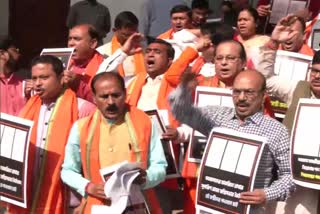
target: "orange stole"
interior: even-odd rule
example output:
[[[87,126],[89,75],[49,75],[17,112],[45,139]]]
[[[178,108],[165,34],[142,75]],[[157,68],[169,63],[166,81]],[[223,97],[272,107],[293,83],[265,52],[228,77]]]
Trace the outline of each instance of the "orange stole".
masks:
[[[312,31],[312,29],[314,25],[318,20],[319,18],[319,13],[306,27],[304,34],[305,34],[305,42],[307,45],[308,40],[311,35]]]
[[[157,38],[162,39],[172,39],[173,38],[173,34],[174,32],[172,28],[169,29],[169,30],[159,35]]]
[[[64,93],[58,99],[49,123],[48,133],[46,137],[46,151],[40,169],[39,180],[36,189],[32,189],[33,185],[32,178],[34,175],[33,169],[36,152],[37,131],[40,108],[42,103],[39,96],[32,96],[20,113],[20,117],[34,121],[34,125],[31,133],[28,160],[27,183],[27,196],[28,198],[27,209],[12,205],[9,205],[8,213],[39,213],[43,214],[56,213],[66,213],[67,203],[65,188],[60,178],[60,172],[64,157],[64,151],[72,124],[77,120],[78,116],[77,98],[72,90],[66,89]]]
[[[200,71],[202,67],[205,63],[204,59],[201,55],[200,57],[198,57],[192,67],[191,71],[194,73],[199,74]]]
[[[304,43],[298,53],[303,54],[310,56],[314,56],[314,51],[307,45],[305,44]],[[283,49],[280,45],[278,49],[279,50],[283,50]]]
[[[103,181],[101,177],[99,172],[100,168],[99,151],[100,128],[101,118],[101,114],[98,109],[96,112],[87,117],[82,119],[79,123],[80,139],[80,145],[82,165],[84,176],[92,182],[95,183],[102,183]],[[151,123],[149,117],[143,112],[133,107],[128,106],[129,110],[129,117],[136,135],[135,135],[138,145],[138,149],[133,146],[133,150],[130,151],[130,161],[133,162],[137,161],[141,162],[143,170],[147,168],[149,147],[151,135]],[[152,213],[161,214],[162,212],[153,189],[149,189],[144,191],[146,199],[149,203]],[[91,209],[92,205],[102,205],[105,203],[101,200],[90,196],[88,196],[84,208],[84,213],[91,213]]]
[[[146,70],[144,62],[144,57],[142,52],[141,52],[134,54],[135,74],[141,73],[139,72],[146,73]],[[112,54],[121,47],[121,45],[118,41],[116,36],[113,36],[111,42],[111,54]],[[123,64],[120,64],[118,67],[118,71],[121,76],[124,77],[125,77],[125,72],[123,66]]]
[[[167,98],[169,94],[174,88],[171,84],[168,83],[165,78],[163,78],[161,83],[157,100],[157,105],[158,109],[164,109],[168,110],[169,120],[170,125],[171,125],[175,128],[179,126],[179,121],[175,120],[170,110],[169,104],[167,100]],[[127,88],[127,102],[132,106],[137,106],[142,91],[142,87],[143,87],[146,81],[146,74],[144,73],[139,73]],[[176,179],[168,179],[162,183],[161,182],[161,186],[167,187],[171,189],[177,189],[178,185]],[[176,157],[179,157],[179,145],[177,144],[173,144],[173,149]]]
[[[189,66],[189,64],[195,60],[197,60],[194,65],[192,69],[192,71],[197,71],[195,70],[199,69],[196,73],[199,73],[201,67],[199,67],[199,64],[201,64],[201,61],[198,61],[197,56],[198,58],[198,53],[195,49],[190,47],[186,47],[186,48],[175,62],[174,61],[166,72],[165,71],[164,77],[166,80],[171,86],[172,87],[176,87],[180,82],[181,76],[184,72]]]

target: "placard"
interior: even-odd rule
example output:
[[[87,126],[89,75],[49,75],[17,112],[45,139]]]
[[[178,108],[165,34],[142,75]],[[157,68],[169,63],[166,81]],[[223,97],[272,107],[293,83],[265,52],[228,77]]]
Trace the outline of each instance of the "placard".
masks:
[[[166,171],[166,178],[169,178],[180,177],[179,171],[177,166],[175,154],[173,149],[172,142],[167,140],[161,139],[161,141],[166,159],[166,160],[168,164]],[[157,129],[159,134],[162,135],[166,130],[164,123],[158,111],[159,110],[150,110],[144,112],[149,115],[150,119],[152,120],[155,125]]]
[[[1,112],[0,115],[0,201],[4,201],[21,207],[26,208],[27,206],[27,192],[26,194],[28,155],[29,140],[33,124],[33,121],[26,120],[21,118],[9,115]]]
[[[41,55],[50,55],[54,56],[58,58],[62,61],[64,69],[67,69],[69,66],[70,61],[74,50],[74,48],[46,48],[45,50],[44,48],[40,54]]]
[[[291,137],[291,168],[294,182],[302,186],[314,189],[320,190],[320,148],[319,127],[317,123],[320,119],[320,100],[316,99],[300,99],[297,108],[293,127]]]
[[[309,4],[309,0],[273,0],[271,4],[271,13],[269,19],[269,23],[272,24],[277,24],[278,21],[282,18],[286,16],[291,13],[294,13],[300,10],[307,8]]]
[[[293,81],[298,80],[307,80],[309,67],[312,57],[310,56],[293,52],[278,50],[276,55],[276,59],[274,69],[274,73],[282,79],[291,80]],[[286,112],[288,107],[287,104],[282,102],[274,96],[270,94],[271,103],[277,118],[284,118]]]
[[[311,40],[311,45],[312,49],[316,50],[320,50],[320,29],[315,29],[312,31]]]
[[[240,192],[253,191],[256,173],[258,168],[261,156],[266,142],[266,138],[259,136],[237,132],[237,131],[225,128],[214,128],[209,136],[203,159],[202,160],[200,170],[200,174],[197,185],[196,202],[196,207],[197,213],[204,213],[208,214],[220,212],[223,213],[231,213],[236,214],[249,213],[250,209],[250,205],[239,203]]]
[[[196,89],[195,99],[194,104],[198,107],[202,107],[210,105],[216,105],[230,107],[234,108],[234,104],[233,104],[231,91],[230,89],[222,88],[216,88],[210,87],[198,86]],[[204,150],[206,145],[207,139],[204,135],[199,132],[195,130],[192,130],[192,134],[190,138],[188,153],[188,160],[189,162],[193,162],[200,163],[203,155]]]

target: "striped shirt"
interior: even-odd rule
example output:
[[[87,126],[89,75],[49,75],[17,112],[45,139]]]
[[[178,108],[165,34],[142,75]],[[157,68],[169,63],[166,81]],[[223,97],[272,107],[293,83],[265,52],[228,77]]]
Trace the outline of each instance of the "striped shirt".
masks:
[[[179,121],[188,125],[207,136],[211,133],[210,132],[213,127],[223,127],[239,131],[245,133],[259,135],[267,138],[267,143],[263,152],[256,176],[254,188],[259,189],[264,189],[267,201],[276,200],[285,200],[294,189],[294,184],[290,174],[289,151],[289,135],[287,130],[284,125],[274,119],[263,115],[262,111],[259,111],[247,118],[241,123],[236,114],[234,108],[232,108],[217,106],[195,107],[192,103],[191,94],[186,91],[189,91],[181,86],[179,86],[169,97],[172,112]],[[272,178],[278,177],[277,181]],[[277,176],[274,172],[278,172]]]

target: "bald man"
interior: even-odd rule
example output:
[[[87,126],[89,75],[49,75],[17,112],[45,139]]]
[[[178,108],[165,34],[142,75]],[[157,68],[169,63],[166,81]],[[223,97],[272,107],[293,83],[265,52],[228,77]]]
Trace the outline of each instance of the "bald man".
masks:
[[[212,128],[217,127],[223,127],[242,132],[261,136],[267,138],[267,145],[262,155],[260,164],[259,164],[253,192],[242,192],[240,196],[240,203],[253,205],[254,212],[263,211],[268,203],[275,200],[285,200],[294,189],[294,185],[290,174],[289,153],[289,135],[286,127],[274,119],[263,115],[262,108],[264,100],[266,96],[266,81],[263,75],[257,71],[253,70],[248,70],[239,73],[236,77],[233,83],[233,90],[232,95],[234,108],[216,106],[196,107],[192,105],[192,98],[190,86],[193,86],[192,81],[184,82],[170,95],[169,100],[172,112],[179,121],[188,125],[205,135],[208,136]],[[277,167],[279,171],[277,180],[272,180]]]

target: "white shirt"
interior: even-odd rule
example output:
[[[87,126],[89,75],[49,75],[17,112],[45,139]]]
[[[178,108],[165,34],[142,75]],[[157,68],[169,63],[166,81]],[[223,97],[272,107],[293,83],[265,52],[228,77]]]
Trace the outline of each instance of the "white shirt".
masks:
[[[142,88],[141,95],[137,105],[137,109],[138,108],[145,111],[149,110],[158,109],[157,102],[157,100],[160,88],[161,82],[163,78],[163,74],[158,76],[154,79],[148,76],[146,78],[146,82],[144,86]]]

